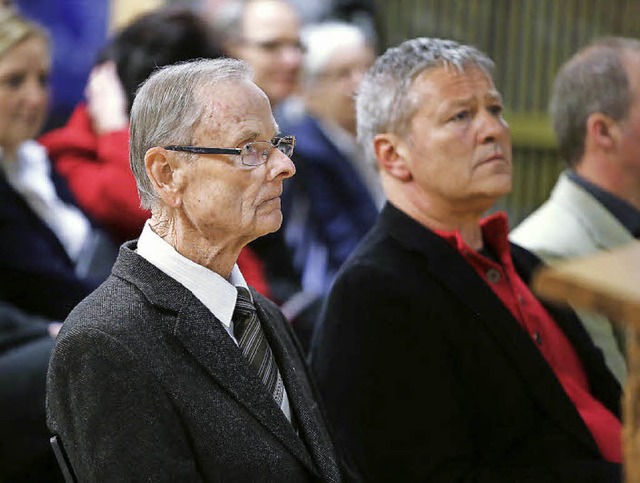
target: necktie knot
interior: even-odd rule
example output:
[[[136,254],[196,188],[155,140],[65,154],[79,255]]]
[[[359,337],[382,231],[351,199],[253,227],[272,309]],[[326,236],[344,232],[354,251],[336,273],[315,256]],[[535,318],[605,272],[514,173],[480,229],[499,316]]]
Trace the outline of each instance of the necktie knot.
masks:
[[[242,325],[242,321],[250,317],[256,310],[252,300],[251,294],[246,288],[242,287],[237,287],[238,292],[237,297],[236,304],[232,318],[232,319],[236,325]],[[237,333],[237,329],[233,331]]]

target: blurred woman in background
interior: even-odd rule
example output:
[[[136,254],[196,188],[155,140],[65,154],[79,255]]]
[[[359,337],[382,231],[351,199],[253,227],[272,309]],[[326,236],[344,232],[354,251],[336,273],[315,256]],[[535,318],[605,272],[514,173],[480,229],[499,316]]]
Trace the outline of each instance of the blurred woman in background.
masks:
[[[2,8],[0,14],[0,299],[31,313],[62,321],[73,307],[106,277],[116,254],[113,245],[94,226],[78,207],[64,180],[50,165],[46,149],[33,139],[40,131],[47,115],[48,101],[48,80],[50,65],[50,49],[47,34],[38,26],[19,16],[12,8]]]
[[[39,26],[24,19],[12,9],[0,7],[0,481],[15,482],[40,481],[55,482],[64,481],[49,444],[49,434],[45,420],[45,380],[50,352],[60,324],[51,320],[62,320],[72,308],[100,282],[100,274],[92,270],[93,247],[99,236],[90,222],[77,207],[63,179],[51,168],[45,149],[33,139],[41,129],[48,110],[48,78],[50,66],[50,52],[48,36]]]

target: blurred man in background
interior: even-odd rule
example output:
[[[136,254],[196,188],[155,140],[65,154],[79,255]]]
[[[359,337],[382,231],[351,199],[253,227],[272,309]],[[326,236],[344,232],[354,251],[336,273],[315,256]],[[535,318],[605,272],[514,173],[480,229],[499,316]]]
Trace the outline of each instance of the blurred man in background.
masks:
[[[631,242],[640,237],[640,40],[624,38],[608,38],[597,41],[578,52],[562,67],[555,80],[550,106],[552,120],[560,152],[569,165],[569,169],[562,173],[548,200],[515,229],[510,236],[511,240],[529,249],[551,264],[560,259],[584,256],[602,250],[608,250]],[[603,351],[607,365],[621,383],[626,382],[627,370],[624,356],[625,346],[624,332],[601,315],[580,310],[581,320],[597,346]]]
[[[373,224],[384,197],[375,164],[365,159],[363,149],[357,144],[354,96],[365,73],[376,57],[372,43],[360,28],[344,22],[330,21],[305,27],[302,32],[302,39],[306,49],[303,72],[301,95],[304,111],[300,116],[292,116],[280,124],[283,130],[296,136],[297,146],[294,158],[298,174],[288,185],[283,207],[285,236],[294,258],[294,266],[302,274],[302,287],[306,293],[315,294],[319,299],[325,295],[337,271],[360,240]],[[307,337],[303,335],[302,340],[305,347]]]
[[[254,70],[256,83],[267,95],[274,108],[298,89],[299,78],[303,56],[303,49],[300,37],[301,21],[295,9],[284,0],[232,0],[219,9],[217,17],[212,19],[215,26],[220,29],[227,53],[231,56],[248,62]]]

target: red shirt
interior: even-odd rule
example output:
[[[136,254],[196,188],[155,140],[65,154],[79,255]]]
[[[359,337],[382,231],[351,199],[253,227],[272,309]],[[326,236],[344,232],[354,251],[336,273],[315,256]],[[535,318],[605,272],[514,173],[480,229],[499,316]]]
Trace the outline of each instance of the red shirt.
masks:
[[[505,213],[497,213],[480,221],[484,244],[492,253],[498,262],[484,256],[468,246],[458,232],[436,232],[453,246],[468,262],[491,288],[527,333],[541,352],[594,438],[604,459],[611,462],[622,463],[621,426],[620,420],[591,394],[588,380],[581,361],[570,342],[551,316],[531,292],[515,270],[511,257],[508,236],[508,223]]]

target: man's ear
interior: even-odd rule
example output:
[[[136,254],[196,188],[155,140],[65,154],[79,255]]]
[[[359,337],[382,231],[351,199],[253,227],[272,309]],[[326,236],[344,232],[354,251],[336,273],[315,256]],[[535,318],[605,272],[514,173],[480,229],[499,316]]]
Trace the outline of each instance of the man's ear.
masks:
[[[380,170],[401,181],[407,182],[412,180],[412,174],[406,162],[407,156],[407,145],[401,138],[392,133],[383,133],[375,136],[373,141],[374,147],[374,152],[376,156]]]
[[[609,150],[615,147],[619,129],[618,123],[606,114],[600,112],[596,112],[589,115],[586,122],[586,129],[588,137],[592,144],[604,150]]]
[[[160,147],[153,147],[146,152],[144,160],[147,175],[156,193],[161,197],[165,204],[174,208],[180,205],[182,198],[182,176],[180,163],[170,154],[164,149]]]

